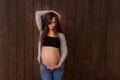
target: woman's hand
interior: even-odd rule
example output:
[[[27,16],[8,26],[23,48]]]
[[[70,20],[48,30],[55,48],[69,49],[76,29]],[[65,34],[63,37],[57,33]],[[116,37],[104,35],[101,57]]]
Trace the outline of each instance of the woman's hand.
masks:
[[[53,11],[54,13],[58,15],[59,20],[61,20],[61,17],[59,13],[55,11]]]
[[[52,66],[47,66],[47,68],[51,70],[58,69],[60,67],[57,65],[50,65]]]

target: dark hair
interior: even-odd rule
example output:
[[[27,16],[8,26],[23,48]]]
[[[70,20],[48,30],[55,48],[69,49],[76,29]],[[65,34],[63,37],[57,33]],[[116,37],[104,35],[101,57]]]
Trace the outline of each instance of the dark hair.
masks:
[[[41,35],[41,41],[43,42],[44,41],[44,37],[46,37],[48,33],[49,29],[48,25],[52,23],[51,22],[54,16],[55,18],[56,23],[54,29],[52,30],[56,33],[57,33],[61,32],[62,34],[62,30],[61,29],[59,20],[58,15],[53,12],[49,12],[45,14],[46,15],[41,16],[42,21],[42,25],[41,28],[43,32]]]

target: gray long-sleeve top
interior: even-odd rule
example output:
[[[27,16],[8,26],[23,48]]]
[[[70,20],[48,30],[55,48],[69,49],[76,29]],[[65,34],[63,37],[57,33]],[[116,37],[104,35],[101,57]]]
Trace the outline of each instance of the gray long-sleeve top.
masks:
[[[58,64],[60,67],[64,62],[65,61],[67,54],[68,56],[68,51],[66,43],[65,35],[63,33],[59,33],[60,43],[61,43],[60,48],[61,52],[60,50],[61,54],[61,56],[60,60]],[[49,12],[55,12],[52,10],[46,10],[42,11],[36,11],[35,19],[36,21],[37,27],[40,33],[40,37],[42,32],[41,27],[42,23],[41,22],[41,16]],[[39,38],[38,45],[38,55],[37,59],[40,64],[41,49],[41,42]]]

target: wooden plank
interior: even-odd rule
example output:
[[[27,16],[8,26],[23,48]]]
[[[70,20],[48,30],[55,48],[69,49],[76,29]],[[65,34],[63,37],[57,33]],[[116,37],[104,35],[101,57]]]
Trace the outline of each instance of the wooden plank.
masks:
[[[91,76],[90,70],[91,66],[90,68],[90,61],[91,47],[91,37],[92,23],[92,19],[93,13],[92,15],[93,9],[93,0],[85,0],[84,3],[84,9],[83,13],[84,11],[83,16],[83,24],[84,22],[83,26],[82,30],[81,30],[83,35],[82,38],[82,48],[83,46],[82,50],[83,48],[82,53],[82,61],[83,59],[82,66],[82,70],[83,68],[82,73],[82,79],[84,80],[88,80],[86,79],[92,80],[89,78],[91,78],[90,74]]]
[[[30,1],[25,1],[25,28],[24,26],[25,34],[25,45],[24,43],[25,47],[25,80],[34,80],[33,77],[34,71],[34,67],[33,63],[34,65],[34,60],[32,59],[34,59],[33,55],[34,57],[33,50],[33,0],[28,0]]]
[[[120,68],[120,53],[119,55],[120,51],[120,47],[119,49],[120,45],[120,32],[114,32],[114,29],[113,32],[108,32],[107,37],[107,53],[106,58],[105,71],[106,71],[105,74],[105,78],[103,79],[105,79],[114,80],[112,79],[119,80],[120,78],[119,74]]]
[[[49,10],[51,6],[49,5],[51,5],[50,2],[51,4],[50,0],[41,0],[41,6],[42,10]]]
[[[17,34],[16,39],[17,44],[16,45],[17,59],[17,80],[25,80],[25,61],[24,63],[25,59],[25,48],[24,44],[25,42],[24,41],[25,37],[25,33],[24,29],[25,25],[25,11],[24,4],[24,0],[17,0],[16,3],[17,6],[15,7],[17,8],[16,13],[16,20],[17,18],[16,25],[16,36]]]
[[[51,4],[50,7],[52,10],[59,11],[60,4],[60,0],[51,0],[50,3]]]
[[[68,32],[66,32],[67,26],[67,19],[66,21],[67,17],[67,1],[65,0],[60,0],[59,5],[59,9],[60,7],[59,12],[61,16],[61,20],[60,21],[61,27],[66,37],[66,41],[67,41],[67,37],[66,33]],[[63,78],[63,80],[67,80],[66,79],[67,72],[66,71],[67,67],[65,66]],[[66,61],[67,59],[66,57],[65,64],[66,66]],[[68,55],[69,55],[69,54],[68,53]]]
[[[119,5],[120,0],[119,2],[119,0],[110,0],[108,3],[107,12],[107,16],[108,14],[107,19],[108,21],[107,26],[108,24],[107,33],[107,44],[106,42],[107,50],[106,57],[105,72],[105,77],[104,79],[114,80],[112,79],[119,80],[120,78],[119,74],[120,70],[120,56],[119,52],[120,54],[120,48],[119,50],[120,44],[120,26],[119,28],[120,24],[119,22],[120,20],[120,8],[118,7]]]
[[[91,68],[90,69],[92,70],[90,70],[92,74],[91,75],[91,80],[94,79],[92,80],[97,80],[95,79],[99,80],[103,80],[104,78],[105,65],[105,61],[106,49],[106,36],[107,38],[106,34],[107,33],[105,33],[101,31],[102,32],[92,32],[92,39],[91,52],[92,52],[91,55],[91,62],[90,66]]]
[[[91,75],[90,80],[94,79],[98,79],[99,80],[101,77],[102,79],[102,74],[100,72],[101,69],[101,72],[104,72],[104,63],[102,63],[104,60],[104,55],[100,53],[105,53],[103,52],[102,52],[104,47],[102,46],[104,41],[103,37],[104,39],[104,34],[101,29],[104,27],[102,26],[100,21],[101,19],[101,12],[102,14],[101,9],[101,0],[97,0],[93,2],[93,20],[92,18],[93,22],[93,26],[90,28],[92,28],[91,32],[92,32],[91,36],[92,34],[91,39],[92,37],[91,43],[91,47],[90,45],[91,49],[91,53],[90,56],[91,54],[90,59],[90,73],[91,71],[90,77]],[[105,20],[105,17],[104,18]],[[99,65],[100,64],[102,65]]]
[[[107,35],[106,31],[107,33],[107,26],[108,28],[107,23],[107,13],[108,1],[102,0],[101,0],[97,2],[95,0],[94,5],[94,15],[96,15],[93,20],[94,22],[92,23],[94,23],[92,31],[92,44],[91,48],[92,46],[92,51],[93,55],[91,56],[94,56],[90,58],[92,58],[92,64],[95,72],[97,72],[97,75],[96,76],[98,80],[103,80],[105,76],[105,68],[106,60],[105,62],[106,58],[106,47]],[[99,3],[99,6],[97,6],[98,5]],[[97,7],[96,9],[96,5]]]
[[[107,50],[108,46],[107,48],[108,44],[106,43],[110,42],[108,40],[108,33],[110,29],[110,26],[108,26],[112,24],[112,22],[108,24],[109,20],[110,21],[112,16],[111,15],[111,11],[109,11],[111,8],[112,10],[112,5],[111,5],[109,10],[109,4],[112,3],[112,0],[107,1],[109,0],[106,1],[102,0],[101,3],[101,17],[102,21],[101,19],[102,25],[104,28],[103,27],[104,31],[103,29],[104,33],[106,33],[106,41],[105,52],[103,56],[104,56],[104,60],[103,58],[101,59],[105,61],[100,61],[104,63],[104,67],[101,66],[103,65],[102,63],[100,68],[100,62],[98,68],[99,70],[101,67],[101,71],[100,69],[99,72],[101,79],[108,79],[108,75],[109,76],[107,72],[107,67],[106,69],[107,65],[106,67],[107,61],[107,53],[108,51]],[[104,70],[104,72],[102,71]],[[106,28],[106,29],[105,30],[105,28]],[[109,54],[109,53],[108,52],[108,54]],[[103,67],[103,70],[102,69]],[[111,77],[111,79],[112,79],[112,78]]]
[[[36,11],[43,9],[42,8],[42,0],[34,0],[34,80],[41,80],[40,73],[40,65],[37,60],[38,52],[38,41],[39,33],[35,20],[35,15]]]
[[[79,80],[77,79],[82,80],[82,76],[83,66],[82,67],[83,61],[83,48],[84,50],[83,45],[83,37],[84,33],[83,35],[84,21],[84,15],[83,17],[84,13],[84,0],[76,0],[76,13],[75,18],[76,16],[76,23],[75,21],[76,27],[76,33],[75,31],[76,36],[75,34],[76,38],[75,42],[76,50],[75,48],[76,52],[74,56],[75,57],[74,61],[75,59],[74,63],[75,67],[74,70],[74,75],[75,73],[74,78],[74,80]]]
[[[8,76],[9,80],[16,80],[16,74],[17,70],[16,65],[17,64],[16,57],[16,0],[12,0],[8,2],[8,41],[9,41],[8,45],[9,49],[8,47],[9,51],[9,63],[8,61],[9,65],[9,78]]]
[[[9,73],[8,75],[9,70],[8,59],[9,59],[8,48],[8,34],[7,19],[7,7],[8,7],[7,5],[8,1],[6,0],[0,0],[0,79],[3,80],[8,80]]]
[[[106,2],[108,2],[108,6],[107,9],[108,7],[107,13],[108,11],[107,17],[108,15],[108,21],[109,31],[111,31],[114,32],[112,31],[116,32],[120,32],[120,26],[119,28],[120,24],[119,21],[120,23],[120,6],[119,8],[120,4],[119,6],[120,1],[118,0],[110,0]]]
[[[67,37],[68,49],[69,52],[66,63],[67,70],[66,68],[67,75],[66,76],[66,80],[73,80],[74,78],[74,74],[75,76],[74,71],[74,67],[75,69],[74,62],[74,57],[75,59],[74,55],[76,54],[76,49],[75,42],[76,38],[75,34],[76,30],[75,32],[76,28],[75,21],[76,20],[75,17],[76,12],[75,11],[75,1],[71,0],[69,0],[69,2],[67,4],[67,26],[66,33]]]
[[[61,22],[60,20],[61,26],[61,27],[65,35],[66,35],[66,32],[67,26],[66,28],[67,24],[67,1],[65,0],[60,0],[59,5],[59,12],[61,16]],[[68,36],[66,36],[66,37],[67,37]]]

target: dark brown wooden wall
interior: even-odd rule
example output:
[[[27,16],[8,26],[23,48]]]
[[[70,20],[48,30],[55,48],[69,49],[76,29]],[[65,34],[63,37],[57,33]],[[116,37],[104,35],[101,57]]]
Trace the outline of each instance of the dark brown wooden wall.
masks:
[[[61,14],[62,18],[61,23],[62,28],[66,36],[67,43],[69,51],[69,54],[66,61],[65,70],[63,80],[120,80],[120,0],[0,0],[0,80],[41,80],[40,75],[39,65],[37,61],[37,45],[38,35],[39,33],[36,26],[35,19],[35,11],[40,10],[52,9],[57,11]]]

